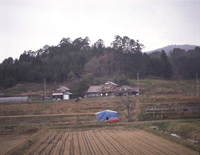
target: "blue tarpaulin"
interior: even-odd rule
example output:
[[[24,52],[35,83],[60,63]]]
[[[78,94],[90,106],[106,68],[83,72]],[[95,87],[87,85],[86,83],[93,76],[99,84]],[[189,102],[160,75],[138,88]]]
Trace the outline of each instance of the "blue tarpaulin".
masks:
[[[115,111],[110,110],[106,110],[104,111],[103,111],[95,113],[96,117],[97,117],[97,121],[105,121],[111,118],[112,117],[117,117],[117,112]]]

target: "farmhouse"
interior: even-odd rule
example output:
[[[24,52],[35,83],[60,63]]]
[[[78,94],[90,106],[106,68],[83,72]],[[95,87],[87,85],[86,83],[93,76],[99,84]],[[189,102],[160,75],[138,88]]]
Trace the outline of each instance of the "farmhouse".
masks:
[[[119,85],[113,82],[109,81],[104,84],[98,85],[93,86],[95,85],[90,86],[88,90],[86,91],[84,96],[85,98],[92,97],[96,97],[113,96],[121,96],[136,95],[138,92],[138,88],[134,87],[135,88],[128,86],[124,85],[119,87],[117,86]]]
[[[134,88],[129,86],[123,85],[121,86],[117,88],[116,87],[115,96],[122,96],[135,95],[139,92],[138,89],[138,87],[134,87]]]
[[[100,96],[101,89],[101,85],[98,85],[94,86],[90,86],[88,90],[87,89],[87,93],[86,91],[84,96],[85,98],[92,97],[96,97]]]
[[[56,91],[53,92],[52,95],[54,99],[59,100],[67,100],[71,98],[72,94],[71,92],[70,94],[70,89],[64,86],[60,86],[57,90],[56,88]]]
[[[118,85],[113,82],[107,81],[109,82],[107,82],[104,84],[99,85],[91,86],[89,88],[85,93],[84,97],[86,98],[91,97],[96,97],[111,96],[115,96],[114,91],[115,93],[115,89]]]

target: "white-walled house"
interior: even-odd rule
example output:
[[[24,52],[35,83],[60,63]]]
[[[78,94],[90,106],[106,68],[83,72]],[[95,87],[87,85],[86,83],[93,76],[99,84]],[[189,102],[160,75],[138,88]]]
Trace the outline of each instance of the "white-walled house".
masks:
[[[71,98],[72,94],[71,92],[70,94],[70,89],[64,86],[60,86],[57,90],[56,88],[56,91],[53,92],[52,95],[54,99],[59,100],[67,100]]]

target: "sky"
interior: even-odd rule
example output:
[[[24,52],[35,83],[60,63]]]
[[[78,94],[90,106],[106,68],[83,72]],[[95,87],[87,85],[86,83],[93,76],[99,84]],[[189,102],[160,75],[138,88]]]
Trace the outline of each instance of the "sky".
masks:
[[[184,45],[182,44],[200,45],[200,0],[134,0],[53,0],[0,0],[0,63],[6,58],[11,57],[14,59],[18,59],[23,52],[29,50],[36,51],[45,46],[45,45],[54,46],[58,45],[61,39],[69,37],[72,41],[77,38],[81,37],[84,38],[88,36],[91,42],[91,45],[99,39],[103,40],[106,46],[110,46],[110,44],[114,39],[114,35],[127,36],[132,39],[137,40],[137,39],[145,46],[143,52],[157,49],[169,45]]]

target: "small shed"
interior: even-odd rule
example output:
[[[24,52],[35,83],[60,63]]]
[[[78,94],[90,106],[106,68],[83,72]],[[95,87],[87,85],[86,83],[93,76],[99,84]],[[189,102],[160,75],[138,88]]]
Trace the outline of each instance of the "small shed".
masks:
[[[60,86],[57,90],[52,93],[53,98],[58,99],[56,100],[61,100],[59,99],[63,100],[67,100],[71,98],[72,94],[73,93],[68,92],[70,91],[70,89],[64,86]]]
[[[97,120],[98,121],[105,121],[111,118],[112,117],[117,117],[117,112],[115,111],[109,110],[105,110],[100,112],[95,113]]]

